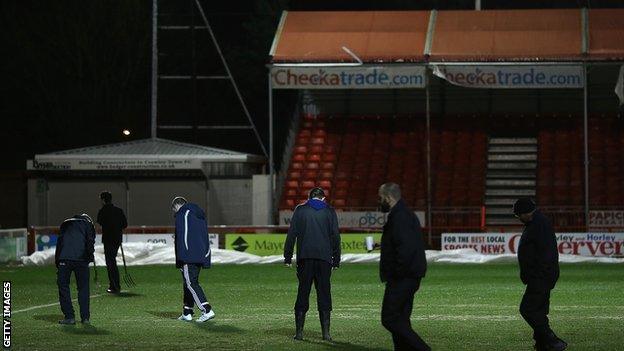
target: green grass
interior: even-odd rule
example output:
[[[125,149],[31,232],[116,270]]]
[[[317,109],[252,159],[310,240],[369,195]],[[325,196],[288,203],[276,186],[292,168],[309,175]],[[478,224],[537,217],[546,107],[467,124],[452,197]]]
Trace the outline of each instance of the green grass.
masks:
[[[186,323],[175,320],[181,310],[181,275],[174,267],[166,266],[131,267],[131,272],[138,286],[122,296],[103,295],[91,299],[92,327],[61,327],[56,321],[62,317],[58,305],[17,313],[20,309],[57,302],[55,269],[51,267],[33,268],[0,267],[0,276],[13,282],[13,350],[122,350],[131,349],[162,350],[185,349],[236,350],[391,350],[392,344],[390,334],[380,325],[380,306],[384,286],[378,281],[378,266],[369,264],[346,264],[332,276],[334,311],[332,317],[333,344],[321,342],[318,314],[313,309],[308,313],[303,342],[292,341],[294,326],[292,311],[296,292],[295,271],[278,265],[219,265],[201,273],[201,282],[218,317],[204,324]],[[532,350],[531,331],[519,315],[517,307],[523,292],[516,266],[507,264],[475,265],[432,264],[416,296],[412,322],[415,328],[434,350]],[[624,346],[624,267],[617,265],[566,264],[561,266],[562,274],[551,300],[551,323],[554,330],[571,345],[569,350],[622,350]],[[103,293],[92,284],[91,295]],[[99,269],[100,280],[105,279],[105,270]],[[311,297],[311,306],[316,306],[314,292]]]

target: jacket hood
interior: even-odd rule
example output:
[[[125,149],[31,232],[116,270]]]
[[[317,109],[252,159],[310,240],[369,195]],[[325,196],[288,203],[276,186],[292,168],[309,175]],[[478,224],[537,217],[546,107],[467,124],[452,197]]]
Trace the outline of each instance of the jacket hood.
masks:
[[[186,210],[190,210],[192,214],[196,217],[200,219],[205,219],[205,214],[203,210],[197,205],[193,203],[186,203],[186,204],[182,206],[176,214],[182,214],[186,212]]]
[[[317,211],[328,207],[328,205],[324,201],[317,199],[310,199],[305,203],[315,209]]]

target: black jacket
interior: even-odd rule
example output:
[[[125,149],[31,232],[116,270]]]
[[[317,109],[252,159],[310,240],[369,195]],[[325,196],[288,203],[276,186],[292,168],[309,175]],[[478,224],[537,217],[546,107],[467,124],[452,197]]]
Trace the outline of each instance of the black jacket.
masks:
[[[95,229],[92,223],[85,217],[80,214],[66,220],[61,224],[56,246],[55,257],[55,263],[58,264],[61,260],[92,262],[94,258]]]
[[[284,248],[284,256],[286,263],[291,261],[293,254],[293,247],[297,242],[297,260],[304,259],[319,259],[327,262],[338,268],[340,262],[341,248],[340,238],[337,215],[334,209],[327,205],[324,201],[313,199],[296,207],[291,222]]]
[[[555,234],[550,220],[536,209],[530,222],[526,223],[520,241],[517,254],[519,263],[521,280],[525,284],[533,283],[538,284],[544,284],[552,290],[559,276],[559,267],[558,260],[559,256]]]
[[[122,232],[127,226],[127,220],[123,210],[111,204],[106,204],[98,211],[97,222],[102,228],[102,242],[106,244],[118,244],[122,242]]]
[[[427,264],[421,226],[419,221],[414,212],[409,209],[403,200],[399,200],[391,210],[384,226],[381,241],[380,268],[380,277],[383,282],[390,280],[394,280],[406,278],[421,278],[425,276]]]

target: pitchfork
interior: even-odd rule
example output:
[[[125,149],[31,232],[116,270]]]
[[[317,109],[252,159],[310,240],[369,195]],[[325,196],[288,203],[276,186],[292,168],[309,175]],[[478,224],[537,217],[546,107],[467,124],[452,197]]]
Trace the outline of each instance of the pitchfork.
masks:
[[[124,268],[124,272],[123,279],[127,286],[131,288],[136,286],[136,284],[132,278],[129,274],[127,270],[127,268],[124,251],[123,246],[124,245],[120,245],[121,249],[122,257]]]

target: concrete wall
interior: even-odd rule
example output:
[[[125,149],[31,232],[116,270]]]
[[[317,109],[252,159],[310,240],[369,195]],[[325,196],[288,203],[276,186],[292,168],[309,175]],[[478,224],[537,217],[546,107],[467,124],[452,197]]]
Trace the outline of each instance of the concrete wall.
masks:
[[[271,179],[269,175],[254,175],[252,180],[253,184],[252,212],[252,225],[267,225],[272,224],[271,211],[270,212],[272,197],[271,199],[270,189]]]
[[[126,196],[126,183],[120,180],[88,179],[46,180],[42,178],[28,179],[28,225],[57,226],[65,219],[77,213],[87,213],[95,220],[101,205],[99,195],[102,190],[109,190],[113,196],[113,203],[124,210],[131,225],[165,226],[174,224],[170,203],[174,196],[182,196],[204,208],[207,212],[209,225],[252,225],[252,179],[213,179],[208,182],[208,190],[204,179],[135,179],[128,182],[129,189]]]
[[[130,225],[155,225],[159,226],[168,225],[173,225],[173,213],[171,209],[171,201],[176,196],[181,196],[205,209],[207,204],[206,182],[202,180],[131,180],[129,183],[130,205],[128,215]]]
[[[210,224],[219,225],[250,225],[252,222],[252,179],[211,179],[209,182],[210,205],[208,209]]]

